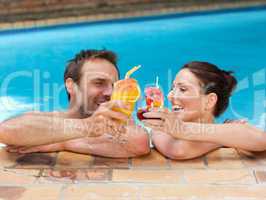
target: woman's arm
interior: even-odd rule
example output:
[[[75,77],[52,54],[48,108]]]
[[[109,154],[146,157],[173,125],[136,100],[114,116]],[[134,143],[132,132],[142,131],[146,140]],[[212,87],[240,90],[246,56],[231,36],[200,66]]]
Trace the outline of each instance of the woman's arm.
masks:
[[[239,148],[250,151],[262,151],[266,150],[266,133],[259,129],[255,127],[248,124],[233,124],[235,123],[227,124],[211,124],[189,123],[184,123],[182,127],[182,133],[176,133],[172,136],[189,140],[198,141],[202,141],[216,143],[221,144],[225,146]]]
[[[196,141],[207,142],[219,144],[230,147],[239,148],[244,150],[253,151],[262,151],[266,150],[266,133],[263,131],[253,126],[246,124],[237,124],[233,123],[223,124],[209,124],[199,123],[181,122],[173,113],[153,112],[145,113],[145,117],[150,118],[159,118],[162,120],[153,120],[151,119],[147,120],[143,120],[146,126],[150,127],[154,130],[158,130],[166,133],[172,136],[177,139],[182,139]]]
[[[153,135],[152,137],[153,143],[158,151],[168,158],[178,160],[183,160],[196,158],[206,154],[207,153],[214,150],[219,148],[222,145],[212,143],[202,142],[196,142],[176,139],[171,136],[167,134],[162,132],[156,131]]]

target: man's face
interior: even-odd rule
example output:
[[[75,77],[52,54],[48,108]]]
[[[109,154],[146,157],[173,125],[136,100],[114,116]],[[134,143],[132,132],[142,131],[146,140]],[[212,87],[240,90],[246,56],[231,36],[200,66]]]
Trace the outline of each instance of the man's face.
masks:
[[[78,105],[80,106],[79,109],[81,116],[86,117],[91,115],[99,106],[102,103],[110,100],[112,92],[113,87],[113,83],[118,80],[118,73],[116,67],[112,63],[108,61],[103,59],[95,58],[96,59],[91,59],[85,62],[83,66],[82,65],[81,76],[80,81],[77,87],[77,92],[75,92]]]

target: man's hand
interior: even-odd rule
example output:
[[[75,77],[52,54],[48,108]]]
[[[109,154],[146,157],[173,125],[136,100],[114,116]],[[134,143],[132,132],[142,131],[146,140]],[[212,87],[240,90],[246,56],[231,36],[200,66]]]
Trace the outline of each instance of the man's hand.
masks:
[[[92,116],[83,120],[86,127],[86,122],[87,124],[87,129],[88,137],[99,136],[106,133],[114,136],[118,136],[126,132],[126,130],[125,126],[131,124],[132,124],[132,120],[126,115],[122,113],[112,110],[113,106],[117,106],[126,108],[127,107],[120,102],[114,101],[108,101],[110,102],[102,103]]]
[[[62,143],[58,143],[46,145],[42,145],[29,147],[13,146],[7,146],[6,149],[8,152],[13,153],[19,153],[23,154],[25,153],[42,152],[50,152],[63,151],[64,149],[63,141]]]

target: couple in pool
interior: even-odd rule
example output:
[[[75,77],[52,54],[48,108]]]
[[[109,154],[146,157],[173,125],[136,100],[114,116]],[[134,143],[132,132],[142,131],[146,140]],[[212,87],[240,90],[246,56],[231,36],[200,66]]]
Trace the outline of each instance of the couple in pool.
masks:
[[[172,159],[189,159],[198,157],[221,147],[232,147],[246,152],[266,150],[266,136],[265,132],[244,122],[234,122],[222,124],[215,124],[214,119],[224,112],[228,105],[230,96],[237,82],[230,72],[224,71],[207,62],[191,62],[182,67],[177,74],[168,98],[172,105],[172,110],[152,110],[144,114],[146,118],[143,122],[145,126],[150,128],[152,134],[147,134],[147,129],[137,125],[124,114],[110,109],[114,106],[125,106],[118,102],[110,101],[113,85],[119,78],[119,71],[117,66],[115,53],[105,50],[85,50],[76,55],[74,59],[70,60],[65,70],[64,77],[65,86],[69,101],[69,109],[65,112],[30,112],[0,123],[0,143],[5,143],[9,152],[27,153],[38,152],[69,151],[115,158],[133,157],[148,154],[150,150],[150,138],[157,150],[165,156]],[[129,122],[125,124],[120,123],[122,119]]]

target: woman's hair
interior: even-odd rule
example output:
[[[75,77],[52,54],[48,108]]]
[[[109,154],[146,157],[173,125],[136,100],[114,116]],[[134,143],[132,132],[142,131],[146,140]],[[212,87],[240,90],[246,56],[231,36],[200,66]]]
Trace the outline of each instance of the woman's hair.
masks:
[[[200,81],[203,85],[204,91],[205,94],[214,93],[217,95],[218,99],[215,108],[214,113],[213,113],[215,117],[217,117],[223,113],[227,108],[229,104],[229,96],[230,98],[232,92],[235,88],[237,84],[237,82],[236,78],[232,75],[233,71],[225,71],[220,69],[216,66],[207,62],[202,62],[194,61],[196,62],[191,62],[183,66],[182,69],[187,69],[195,75]]]

